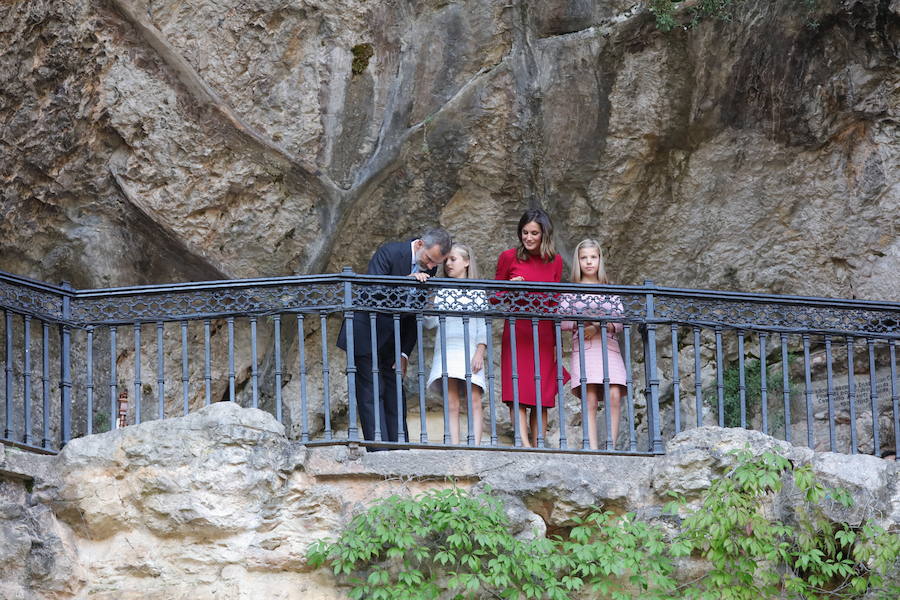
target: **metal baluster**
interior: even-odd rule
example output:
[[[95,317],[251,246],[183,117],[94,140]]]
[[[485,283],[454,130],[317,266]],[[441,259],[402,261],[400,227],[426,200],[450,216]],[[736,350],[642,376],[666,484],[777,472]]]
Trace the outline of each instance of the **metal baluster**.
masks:
[[[850,416],[851,450],[852,455],[858,453],[858,445],[856,423],[856,388],[854,358],[855,351],[854,346],[854,338],[848,335],[847,340],[848,368],[848,393]]]
[[[93,372],[93,327],[89,326],[86,329],[87,338],[86,343],[86,435],[92,435],[93,431],[93,397],[94,393]]]
[[[162,322],[157,322],[156,326],[157,332],[157,375],[158,407],[158,419],[164,419],[164,384],[165,380],[164,369],[164,326]]]
[[[654,297],[652,293],[647,293],[646,298],[647,338],[647,346],[645,350],[647,354],[647,364],[649,376],[648,380],[650,391],[650,404],[649,408],[650,424],[650,450],[655,453],[663,453],[660,425],[659,402],[659,381],[656,360],[656,326],[653,322],[655,318],[654,309]],[[644,287],[653,287],[654,283],[650,280],[645,280]]]
[[[110,430],[118,429],[118,418],[117,414],[118,408],[118,395],[116,375],[117,367],[117,352],[116,348],[117,326],[109,326],[110,340],[110,377],[109,381],[110,395]]]
[[[674,422],[675,434],[679,433],[681,429],[680,380],[679,365],[678,332],[678,325],[672,322],[671,327],[672,351],[673,386]]]
[[[610,386],[607,333],[606,329],[607,321],[601,321],[599,325],[599,330],[596,334],[600,336],[601,344],[601,352],[603,372],[604,408],[604,413],[606,432],[606,450],[609,451],[615,450],[616,439],[612,439],[612,424],[611,409]]]
[[[555,346],[557,369],[557,390],[559,402],[559,433],[560,449],[568,449],[566,427],[567,421],[566,416],[563,371],[562,342],[561,325],[560,320],[556,319],[554,320]]]
[[[212,380],[211,373],[211,337],[210,333],[211,323],[209,319],[205,319],[204,322],[204,374],[205,396],[205,405],[208,406],[211,404],[211,384]]]
[[[394,365],[396,393],[397,429],[397,441],[403,443],[407,443],[406,428],[405,420],[406,416],[404,397],[402,366],[402,357],[400,331],[400,315],[394,312],[393,317],[394,338],[395,360]],[[387,397],[384,402],[388,402]]]
[[[490,427],[491,447],[497,447],[498,439],[496,428],[496,407],[494,391],[495,387],[495,383],[492,324],[492,318],[488,317],[485,319],[487,350],[487,355],[486,366],[488,379],[487,379],[490,416]]]
[[[872,338],[868,338],[867,342],[869,362],[870,388],[870,399],[872,415],[873,437],[873,454],[878,457],[881,457],[880,433],[878,419],[878,407],[877,388],[875,368],[875,350],[874,345],[876,341]]]
[[[792,422],[790,402],[789,358],[788,353],[787,334],[781,333],[780,336],[782,360],[783,398],[784,408],[785,430],[785,440],[791,443],[792,431]]]
[[[41,320],[42,332],[42,418],[43,432],[42,447],[48,450],[51,446],[50,433],[50,381],[49,376],[50,370],[49,347],[49,324]]]
[[[513,391],[513,411],[514,447],[522,447],[522,433],[519,426],[519,407],[518,366],[516,344],[516,319],[512,316],[508,321],[509,325],[510,339],[511,364],[512,372],[511,376]]]
[[[134,323],[133,327],[134,333],[134,384],[135,406],[135,424],[140,424],[142,421],[142,392],[141,369],[141,323]]]
[[[425,402],[426,398],[425,360],[423,342],[423,328],[424,316],[420,313],[416,313],[417,355],[417,378],[419,395],[420,433],[420,443],[424,444],[428,444],[428,438],[426,418],[426,407]]]
[[[745,332],[739,329],[737,333],[738,339],[739,382],[740,421],[741,428],[747,428],[746,387],[745,354],[744,340]]]
[[[60,448],[71,440],[72,406],[72,390],[73,386],[71,368],[71,329],[69,325],[63,323],[59,325],[60,345]],[[62,297],[62,319],[67,322],[71,317],[71,297],[68,293]],[[64,280],[60,286],[66,290],[73,290],[71,285]]]
[[[251,343],[251,394],[252,392],[251,405],[254,408],[258,408],[258,364],[257,341],[257,318],[255,315],[250,317]]]
[[[532,339],[534,366],[535,400],[535,406],[537,427],[536,446],[540,448],[544,448],[543,422],[542,383],[542,378],[540,370],[540,362],[539,349],[540,343],[538,325],[538,320],[532,317]]]
[[[23,381],[24,423],[23,443],[31,445],[32,418],[31,411],[31,351],[30,347],[31,343],[30,336],[31,323],[32,317],[28,315],[23,315],[23,322],[24,327],[23,336],[24,348]],[[6,438],[12,438],[8,432]]]
[[[762,422],[763,432],[767,435],[769,434],[768,417],[767,379],[767,332],[759,332],[760,356],[760,395]]]
[[[277,314],[273,316],[273,322],[275,373],[274,393],[275,393],[275,414],[277,421],[283,423],[282,414],[282,383],[283,379],[281,341],[281,316]]]
[[[896,340],[890,340],[889,342],[891,385],[891,391],[895,439],[895,458],[900,456],[900,389],[898,389],[897,380],[896,355]]]
[[[325,311],[320,311],[321,348],[323,371],[323,389],[324,435],[326,440],[331,440],[333,436],[331,421],[330,406],[330,365],[328,357],[327,314]],[[355,419],[356,415],[354,402],[350,411],[350,418]],[[354,434],[356,429],[355,420],[351,420],[353,432]],[[355,388],[351,394],[351,400],[355,400]],[[348,341],[348,352],[350,352],[352,342]],[[353,337],[349,332],[347,335],[348,340]],[[350,439],[358,439],[355,436]]]
[[[189,381],[190,377],[189,370],[188,345],[188,321],[181,321],[182,361],[182,381],[183,403],[183,414],[186,416],[189,412]]]
[[[718,421],[719,427],[725,427],[724,402],[724,364],[722,342],[722,330],[718,325],[715,329],[716,361],[716,377],[717,393],[718,415]]]
[[[582,416],[582,449],[585,450],[591,449],[589,431],[594,424],[590,422],[588,412],[586,361],[585,360],[585,342],[584,333],[585,325],[584,321],[577,321],[577,331],[578,357],[579,361],[580,375],[579,381]]]
[[[626,396],[627,416],[629,428],[629,449],[633,452],[637,451],[637,441],[634,414],[633,382],[631,356],[631,326],[628,324],[624,324],[623,337],[625,344],[625,354],[624,358],[626,373]]]
[[[467,411],[467,446],[474,446],[473,400],[472,395],[472,379],[470,343],[469,316],[463,316],[462,319],[463,326],[465,371],[465,380]]]
[[[803,334],[802,338],[804,357],[805,392],[806,406],[807,442],[809,448],[814,449],[813,416],[812,390],[810,362],[810,336],[807,334]]]
[[[13,357],[12,353],[13,343],[13,324],[12,314],[9,310],[5,310],[5,335],[6,343],[5,366],[5,420],[4,439],[13,439],[13,418],[12,414],[13,406]]]
[[[693,327],[693,334],[694,368],[695,390],[696,425],[699,429],[703,424],[703,406],[701,360],[701,331],[699,327]]]
[[[374,427],[374,441],[382,441],[381,425],[380,390],[380,371],[378,361],[378,345],[376,321],[376,313],[369,313],[370,324],[371,358],[372,365],[373,387]]]
[[[309,416],[307,380],[308,374],[305,353],[305,319],[303,314],[297,313],[297,320],[298,352],[298,367],[300,379],[300,388],[299,392],[300,396],[301,418],[301,442],[308,442],[310,438],[309,433]]]
[[[442,369],[441,374],[442,389],[443,425],[443,444],[451,444],[449,405],[449,383],[448,364],[446,342],[446,316],[442,314],[438,316],[438,334],[440,342],[441,362]]]
[[[229,400],[234,402],[236,398],[235,393],[235,362],[234,339],[234,325],[235,321],[234,317],[227,317],[228,344],[229,376]]]
[[[356,383],[356,374],[354,340],[354,322],[352,283],[349,278],[353,275],[352,270],[345,266],[342,270],[343,282],[343,299],[342,303],[343,313],[343,322],[346,338],[346,372],[348,383],[349,398],[348,403],[348,438],[351,443],[358,441]],[[323,329],[322,336],[323,341],[327,339]]]
[[[834,399],[834,393],[832,359],[832,343],[831,336],[825,334],[824,338],[826,353],[827,401],[829,428],[829,446],[831,452],[836,452],[836,435],[835,422]]]

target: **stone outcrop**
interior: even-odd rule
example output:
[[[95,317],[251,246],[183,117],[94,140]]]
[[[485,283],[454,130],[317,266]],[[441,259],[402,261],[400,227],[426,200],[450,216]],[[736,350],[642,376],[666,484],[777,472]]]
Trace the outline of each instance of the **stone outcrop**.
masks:
[[[746,0],[731,24],[709,21],[694,29],[659,32],[645,2],[622,0],[601,3],[501,1],[407,2],[328,0],[204,0],[188,4],[166,0],[51,1],[23,0],[0,7],[6,50],[0,62],[0,163],[3,167],[0,269],[54,281],[68,279],[78,287],[332,271],[346,264],[361,270],[375,245],[440,222],[472,245],[489,273],[496,255],[515,241],[513,223],[527,205],[542,204],[554,214],[563,251],[585,236],[602,238],[614,280],[633,284],[649,276],[661,284],[882,299],[898,297],[898,240],[897,48],[900,17],[895,4],[877,0],[819,0],[811,11],[805,3]]]
[[[0,589],[10,600],[248,598],[344,598],[345,591],[336,587],[327,570],[310,570],[304,557],[311,542],[335,534],[349,518],[379,497],[453,485],[490,490],[502,499],[518,536],[533,536],[565,530],[572,518],[599,506],[619,512],[634,511],[643,519],[659,518],[669,490],[682,492],[690,502],[735,461],[731,449],[779,450],[796,464],[810,464],[826,484],[846,487],[857,501],[853,511],[833,516],[853,522],[872,517],[884,526],[900,532],[900,474],[897,463],[872,457],[817,453],[748,430],[700,428],[681,434],[669,443],[665,456],[649,457],[426,450],[374,453],[342,447],[305,447],[285,438],[283,426],[265,412],[219,402],[186,417],[148,423],[74,440],[57,457],[36,457],[8,448],[0,466],[0,566]],[[33,478],[33,484],[23,485],[21,477]]]

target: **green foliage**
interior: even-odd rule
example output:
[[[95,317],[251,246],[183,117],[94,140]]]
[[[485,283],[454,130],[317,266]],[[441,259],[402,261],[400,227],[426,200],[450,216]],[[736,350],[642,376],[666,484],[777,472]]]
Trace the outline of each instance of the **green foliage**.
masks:
[[[737,466],[711,484],[698,509],[687,511],[683,497],[668,506],[669,513],[687,512],[679,534],[669,540],[660,526],[636,520],[633,513],[621,516],[599,511],[574,520],[570,535],[524,541],[509,535],[510,525],[500,503],[487,493],[471,497],[458,488],[428,492],[412,498],[389,497],[355,517],[337,541],[320,541],[311,548],[308,559],[313,567],[329,565],[339,579],[351,586],[350,598],[375,600],[455,598],[564,599],[587,592],[598,598],[627,599],[686,598],[690,600],[728,600],[853,598],[865,593],[869,599],[897,599],[900,589],[882,578],[900,558],[900,538],[869,522],[857,526],[830,521],[825,509],[851,506],[852,500],[847,491],[827,488],[817,481],[809,465],[795,469],[785,457],[769,452],[756,457],[745,451],[737,453]],[[710,569],[700,578],[678,586],[673,576],[676,558],[691,556],[707,560]],[[791,518],[785,523],[766,513],[775,494],[790,495]]]
[[[371,58],[374,54],[374,49],[372,44],[366,43],[358,44],[352,47],[351,50],[353,57],[351,68],[353,74],[356,75],[363,73],[367,67]]]
[[[93,431],[98,433],[108,431],[110,430],[110,422],[109,415],[104,412],[98,412],[94,414]]]
[[[809,465],[794,468],[784,456],[769,451],[755,458],[746,450],[738,453],[738,464],[725,476],[714,481],[704,496],[700,508],[687,516],[682,523],[682,532],[672,544],[672,554],[678,556],[697,555],[707,560],[712,567],[704,577],[683,591],[682,597],[691,600],[756,600],[762,598],[795,598],[800,599],[851,598],[868,591],[870,598],[896,598],[897,587],[880,589],[883,582],[882,574],[888,571],[900,555],[900,538],[871,523],[856,527],[846,523],[835,523],[827,517],[825,508],[850,507],[853,500],[845,490],[826,488],[817,481]],[[790,492],[793,515],[789,523],[773,518],[764,508],[782,489],[786,479],[791,482]]]
[[[660,530],[629,515],[617,517],[610,513],[594,512],[584,519],[576,519],[569,538],[519,540],[510,534],[510,524],[499,502],[485,493],[472,498],[458,488],[427,492],[413,498],[389,497],[354,518],[337,542],[323,541],[313,546],[308,557],[313,567],[330,564],[334,573],[352,586],[351,599],[433,599],[445,594],[453,598],[476,598],[486,594],[504,599],[535,598],[566,600],[574,591],[590,587],[611,598],[661,598],[674,588],[672,561],[665,556],[666,546]]]
[[[736,8],[745,0],[701,0],[691,5],[687,10],[687,19],[682,22],[675,14],[685,0],[651,0],[649,10],[654,14],[657,27],[661,30],[667,32],[681,25],[685,29],[694,27],[704,19],[713,19],[725,21],[733,21]]]
[[[740,376],[739,365],[735,363],[726,368],[723,372],[724,391],[723,395],[724,425],[728,427],[741,427],[740,410]],[[759,412],[762,398],[761,391],[761,376],[762,372],[760,360],[750,359],[745,361],[745,395],[746,417],[749,421]],[[782,374],[780,370],[767,369],[766,385],[768,402],[779,405],[784,389]],[[774,413],[769,412],[770,432],[784,425],[784,418],[782,412]],[[789,380],[789,390],[793,390],[795,383]]]
[[[649,11],[654,15],[657,28],[664,32],[668,32],[676,28],[689,29],[693,28],[703,21],[712,20],[731,22],[737,20],[738,10],[745,0],[699,0],[692,2],[685,0],[650,0]],[[780,0],[791,3],[791,8],[798,5],[805,14],[806,26],[815,29],[820,24],[814,19],[819,0]]]

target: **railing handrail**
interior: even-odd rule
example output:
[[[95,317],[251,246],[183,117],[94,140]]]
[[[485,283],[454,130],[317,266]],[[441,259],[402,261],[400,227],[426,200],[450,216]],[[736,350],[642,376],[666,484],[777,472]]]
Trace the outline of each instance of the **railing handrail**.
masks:
[[[23,276],[10,273],[0,270],[0,281],[2,281],[29,288],[33,288],[41,291],[59,295],[73,297],[77,291],[75,290],[52,284],[39,280]]]
[[[52,285],[0,271],[0,282],[5,283],[7,297],[19,297],[20,302],[7,305],[0,293],[0,308],[21,312],[48,322],[75,328],[138,322],[178,321],[239,316],[346,309],[337,292],[338,284],[348,283],[362,289],[372,286],[401,287],[422,290],[449,288],[477,289],[495,293],[529,294],[540,292],[554,294],[617,295],[637,301],[646,309],[652,298],[657,306],[655,314],[640,314],[640,309],[619,315],[604,315],[603,320],[640,321],[646,324],[679,323],[688,326],[716,327],[790,333],[803,332],[900,340],[900,302],[766,294],[658,286],[649,281],[642,285],[591,285],[575,283],[521,282],[475,279],[434,278],[424,283],[407,277],[358,274],[346,269],[340,273],[194,282],[76,290]],[[502,303],[474,311],[466,306],[460,312],[498,317],[527,315],[544,318],[564,317],[550,306],[520,309]],[[423,305],[419,294],[418,306],[409,306],[375,302],[354,304],[350,309],[380,312],[433,312],[440,309]],[[284,301],[278,296],[316,285],[335,286],[335,290],[322,290],[322,297],[309,303],[298,294],[296,302]],[[284,291],[265,297],[229,298],[228,293],[243,290],[278,290]],[[164,299],[172,304],[171,312],[162,306],[154,309],[136,308],[141,297]],[[190,298],[190,294],[210,293],[209,297]],[[167,294],[184,296],[166,299]],[[439,312],[452,314],[453,308]],[[816,309],[805,314],[804,309]]]
[[[146,293],[151,294],[219,289],[232,289],[246,287],[261,287],[292,284],[339,283],[349,277],[356,282],[366,284],[401,284],[410,286],[463,287],[525,291],[533,291],[537,287],[542,291],[565,292],[582,292],[588,287],[599,292],[662,295],[733,301],[770,302],[795,305],[828,306],[874,310],[900,310],[900,301],[854,299],[814,296],[806,296],[673,287],[656,285],[628,285],[620,284],[594,285],[577,283],[525,282],[501,281],[490,279],[475,279],[433,278],[423,284],[403,276],[377,276],[352,272],[204,281],[100,288],[70,289],[27,277],[0,271],[0,279],[12,283],[78,299]]]

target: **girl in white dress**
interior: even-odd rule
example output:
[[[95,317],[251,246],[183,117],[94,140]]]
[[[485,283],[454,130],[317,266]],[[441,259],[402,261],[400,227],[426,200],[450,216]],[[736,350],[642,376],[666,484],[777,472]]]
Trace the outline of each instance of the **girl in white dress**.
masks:
[[[447,397],[451,443],[459,444],[459,424],[460,402],[466,403],[466,372],[470,372],[472,393],[472,419],[474,427],[474,444],[480,445],[482,434],[482,397],[485,386],[484,369],[484,356],[486,348],[486,328],[484,318],[472,317],[468,319],[470,369],[466,369],[463,318],[459,316],[446,316],[445,320],[446,346],[446,369],[448,376],[448,393]],[[486,310],[487,304],[484,291],[464,288],[444,288],[437,292],[434,303],[437,310],[476,311]],[[470,248],[462,244],[453,244],[444,266],[445,276],[452,278],[479,278],[475,257]],[[444,368],[441,351],[441,334],[438,316],[428,316],[424,325],[429,328],[438,327],[431,368],[427,384],[429,388],[442,393]]]

